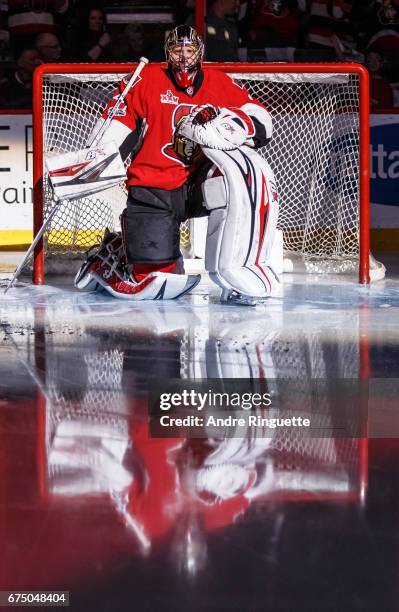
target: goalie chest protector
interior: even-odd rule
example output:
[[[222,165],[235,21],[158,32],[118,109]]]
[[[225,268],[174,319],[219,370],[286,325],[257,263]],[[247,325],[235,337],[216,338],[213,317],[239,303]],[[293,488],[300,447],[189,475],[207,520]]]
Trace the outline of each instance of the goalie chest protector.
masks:
[[[140,125],[144,136],[142,145],[128,169],[127,185],[148,186],[170,190],[180,187],[187,179],[190,169],[177,155],[172,146],[174,131],[179,120],[190,113],[194,107],[206,104],[212,104],[217,107],[239,107],[248,102],[257,103],[249,95],[247,91],[239,86],[225,73],[212,69],[205,68],[200,76],[200,85],[191,96],[176,87],[170,79],[165,68],[149,64],[142,73],[136,85],[132,87],[114,120],[122,123],[134,132]]]

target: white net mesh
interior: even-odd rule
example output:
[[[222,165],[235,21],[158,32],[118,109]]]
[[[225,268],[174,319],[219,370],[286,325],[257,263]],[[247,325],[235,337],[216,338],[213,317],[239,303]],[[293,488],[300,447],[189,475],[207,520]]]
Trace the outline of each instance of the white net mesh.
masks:
[[[233,75],[252,95],[266,105],[273,117],[274,135],[271,143],[259,152],[269,160],[275,173],[280,197],[279,227],[283,230],[285,251],[303,256],[310,264],[309,271],[346,271],[357,266],[359,251],[359,81],[357,74],[264,74],[260,71],[256,73],[242,73]],[[44,149],[45,156],[84,148],[91,130],[123,74],[93,74],[89,65],[86,74],[46,74],[43,81]],[[53,256],[78,256],[96,242],[100,241],[105,228],[118,229],[120,213],[125,205],[125,194],[122,186],[61,206],[45,236],[46,267],[48,271]],[[54,203],[46,177],[44,177],[44,214],[47,215]],[[182,245],[188,252],[190,248],[190,224],[182,227]]]
[[[359,99],[357,76],[350,76],[343,82],[324,80],[320,82],[290,82],[275,80],[271,82],[244,78],[240,81],[247,86],[253,96],[265,103],[273,117],[274,133],[272,146],[263,149],[262,154],[267,157],[275,173],[280,196],[281,208],[279,227],[284,230],[285,249],[306,254],[329,257],[358,254],[359,137],[358,133],[359,123],[358,119]]]
[[[68,75],[52,74],[45,77],[43,85],[44,137],[44,155],[49,156],[60,153],[79,150],[85,147],[89,137],[101,113],[123,75],[73,74]],[[125,204],[126,194],[122,185],[60,206],[45,236],[45,248],[48,266],[55,257],[79,257],[91,246],[101,241],[105,228],[119,229],[119,216]],[[54,205],[51,189],[46,176],[44,176],[44,217],[48,214]]]

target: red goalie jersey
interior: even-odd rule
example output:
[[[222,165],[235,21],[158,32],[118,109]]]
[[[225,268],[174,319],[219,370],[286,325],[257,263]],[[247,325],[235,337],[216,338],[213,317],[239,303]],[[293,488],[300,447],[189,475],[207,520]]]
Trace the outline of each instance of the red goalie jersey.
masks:
[[[106,136],[106,141],[115,140],[119,145],[132,132],[136,133],[142,143],[133,158],[127,173],[127,186],[133,185],[171,190],[180,187],[187,179],[190,169],[177,155],[172,146],[174,130],[180,119],[189,114],[195,107],[210,103],[216,107],[241,108],[249,118],[249,134],[255,146],[264,145],[271,134],[271,122],[269,114],[261,104],[251,98],[246,90],[238,85],[225,73],[207,68],[201,70],[191,96],[175,86],[166,68],[158,65],[151,65],[146,67],[136,83],[128,93],[117,113]],[[107,108],[112,106],[125,85],[123,80]],[[102,117],[106,118],[107,110]]]

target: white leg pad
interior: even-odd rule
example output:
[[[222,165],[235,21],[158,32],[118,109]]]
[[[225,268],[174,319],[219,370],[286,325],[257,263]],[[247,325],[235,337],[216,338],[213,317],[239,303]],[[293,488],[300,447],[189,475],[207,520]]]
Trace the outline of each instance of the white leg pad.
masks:
[[[206,206],[210,211],[205,260],[205,267],[208,271],[212,280],[225,289],[235,291],[243,295],[261,298],[275,294],[281,289],[280,276],[282,269],[282,249],[275,237],[278,214],[278,197],[273,173],[266,161],[253,150],[248,147],[241,147],[233,151],[222,151],[204,148],[203,152],[218,168],[224,176],[209,179],[205,182],[203,190]]]

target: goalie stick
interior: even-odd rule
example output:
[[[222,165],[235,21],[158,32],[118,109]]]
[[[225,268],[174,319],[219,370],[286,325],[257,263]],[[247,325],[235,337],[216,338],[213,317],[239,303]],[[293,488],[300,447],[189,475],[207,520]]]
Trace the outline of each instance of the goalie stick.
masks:
[[[125,87],[118,97],[114,105],[110,111],[107,118],[100,127],[96,135],[88,143],[88,147],[96,147],[99,143],[107,130],[111,122],[128,92],[131,88],[146,65],[150,61],[146,58],[141,56],[139,63]],[[37,233],[23,260],[17,268],[5,289],[4,294],[10,289],[18,277],[26,262],[42,237],[51,220],[54,216],[60,205],[69,200],[57,199],[49,215]]]

